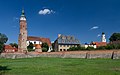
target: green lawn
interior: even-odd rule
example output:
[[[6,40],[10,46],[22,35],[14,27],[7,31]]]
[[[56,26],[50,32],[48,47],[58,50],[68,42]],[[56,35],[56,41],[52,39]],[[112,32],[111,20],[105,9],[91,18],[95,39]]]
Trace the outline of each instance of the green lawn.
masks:
[[[0,73],[3,73],[1,74],[0,75],[120,75],[120,60],[104,59],[79,59],[65,58],[67,59],[61,58],[29,58],[25,59],[0,59]]]

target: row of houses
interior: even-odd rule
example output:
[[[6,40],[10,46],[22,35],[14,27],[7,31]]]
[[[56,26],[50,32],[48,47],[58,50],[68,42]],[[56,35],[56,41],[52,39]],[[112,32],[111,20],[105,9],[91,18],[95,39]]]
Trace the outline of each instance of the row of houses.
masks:
[[[101,42],[91,42],[90,44],[86,43],[84,44],[80,44],[80,41],[76,38],[74,36],[66,35],[58,34],[58,36],[54,42],[54,47],[52,47],[52,44],[49,38],[40,37],[30,36],[27,37],[27,45],[28,47],[31,42],[34,46],[33,49],[35,49],[36,52],[42,52],[42,46],[41,48],[42,44],[43,43],[47,43],[49,47],[48,52],[51,52],[54,48],[54,51],[57,51],[55,52],[60,51],[67,51],[69,48],[74,47],[78,47],[79,46],[87,48],[87,47],[91,47],[96,48],[102,46],[106,46],[107,44],[105,36],[105,33],[102,33]],[[4,49],[5,47],[5,52],[14,52],[18,50],[16,48],[9,45],[5,45]]]

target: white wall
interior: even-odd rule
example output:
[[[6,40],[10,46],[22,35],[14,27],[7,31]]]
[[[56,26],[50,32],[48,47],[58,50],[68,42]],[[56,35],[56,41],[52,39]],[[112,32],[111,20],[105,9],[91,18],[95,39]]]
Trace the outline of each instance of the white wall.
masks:
[[[27,47],[30,43],[30,42],[34,44],[34,42],[36,42],[36,44],[42,44],[42,42],[41,41],[27,41]]]
[[[97,48],[97,46],[95,45],[83,45],[81,46],[87,48],[90,47]]]

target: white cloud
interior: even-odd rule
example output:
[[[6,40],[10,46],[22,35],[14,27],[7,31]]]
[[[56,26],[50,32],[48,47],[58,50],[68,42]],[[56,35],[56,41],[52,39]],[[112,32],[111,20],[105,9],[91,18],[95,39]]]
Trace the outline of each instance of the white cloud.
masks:
[[[97,37],[100,37],[101,35],[102,34],[98,34]]]
[[[40,10],[39,13],[41,15],[43,15],[55,13],[53,10],[47,9],[42,9],[44,10]]]
[[[95,26],[90,29],[91,30],[98,29],[100,27],[97,26]]]

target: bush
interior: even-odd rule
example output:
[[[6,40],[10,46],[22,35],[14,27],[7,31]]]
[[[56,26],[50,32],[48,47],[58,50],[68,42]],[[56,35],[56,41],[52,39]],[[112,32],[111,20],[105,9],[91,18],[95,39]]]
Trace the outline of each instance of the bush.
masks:
[[[85,50],[86,50],[85,47],[77,46],[79,47],[71,47],[67,50],[70,51],[77,51],[82,50],[80,51]]]
[[[42,52],[47,52],[48,51],[47,48],[43,47],[42,50]]]
[[[29,52],[34,51],[36,50],[34,49],[32,49],[28,48],[28,50]]]
[[[94,47],[87,47],[86,50],[94,50]]]
[[[46,43],[42,43],[42,50],[43,52],[47,52],[49,48],[48,44]]]
[[[105,46],[101,46],[96,49],[97,50],[105,50],[107,48]]]
[[[36,51],[32,48],[34,47],[33,44],[33,43],[30,42],[29,46],[27,46],[28,51]]]

